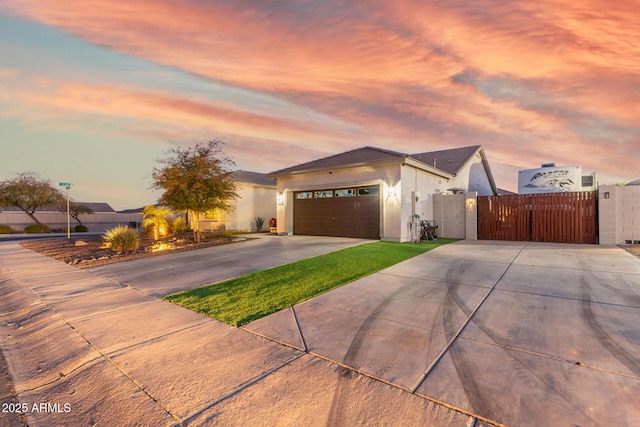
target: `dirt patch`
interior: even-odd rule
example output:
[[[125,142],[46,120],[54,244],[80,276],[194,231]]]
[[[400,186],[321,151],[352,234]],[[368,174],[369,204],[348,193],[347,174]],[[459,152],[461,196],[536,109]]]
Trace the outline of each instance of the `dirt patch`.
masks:
[[[621,245],[622,248],[626,250],[630,253],[636,256],[640,257],[640,245]]]
[[[0,404],[2,408],[0,411],[0,425],[19,427],[27,426],[22,410],[23,408],[19,405],[8,370],[8,365],[1,351],[0,354]]]
[[[238,236],[207,236],[201,243],[195,244],[191,234],[187,234],[168,239],[156,241],[149,239],[142,239],[138,250],[123,252],[115,252],[105,247],[101,236],[94,236],[76,237],[69,239],[63,238],[47,239],[27,241],[20,243],[23,247],[79,268],[86,268],[130,260],[163,255],[190,250],[198,249],[227,244],[248,239],[246,237]]]

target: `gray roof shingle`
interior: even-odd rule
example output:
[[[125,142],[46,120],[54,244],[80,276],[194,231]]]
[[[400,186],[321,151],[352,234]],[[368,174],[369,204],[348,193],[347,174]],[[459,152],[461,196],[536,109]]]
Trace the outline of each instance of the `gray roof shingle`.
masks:
[[[478,145],[470,146],[436,151],[414,154],[411,155],[411,157],[421,162],[452,174],[457,174],[460,170],[477,151],[482,146]]]
[[[276,181],[270,178],[265,174],[261,173],[240,170],[236,171],[232,174],[234,180],[238,182],[242,182],[260,185],[267,186],[276,186]]]
[[[393,159],[403,159],[409,155],[383,149],[367,146],[304,163],[276,171],[269,174],[271,176],[329,168],[362,164]]]
[[[346,166],[354,166],[372,162],[396,159],[401,160],[407,158],[412,158],[429,166],[432,166],[447,173],[455,175],[481,147],[479,144],[474,146],[463,147],[444,150],[420,153],[411,155],[369,146],[363,147],[279,170],[271,173],[270,176],[275,176],[321,169]]]

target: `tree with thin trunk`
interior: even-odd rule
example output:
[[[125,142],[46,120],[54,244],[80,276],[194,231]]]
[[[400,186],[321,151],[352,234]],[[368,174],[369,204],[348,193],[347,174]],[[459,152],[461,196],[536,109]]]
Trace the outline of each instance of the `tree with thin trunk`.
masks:
[[[66,204],[66,199],[63,193],[51,185],[49,181],[41,179],[37,173],[31,172],[18,173],[15,179],[0,182],[0,207],[14,207],[18,208],[24,212],[38,225],[42,225],[35,215],[36,210],[45,207],[54,207],[62,204]]]
[[[193,147],[183,148],[173,144],[166,157],[157,161],[163,166],[154,168],[152,172],[153,183],[151,188],[165,190],[158,203],[178,212],[192,212],[192,226],[196,242],[200,242],[199,218],[201,213],[216,209],[229,211],[232,207],[231,202],[238,197],[236,184],[231,176],[232,172],[231,167],[236,164],[223,153],[223,142],[219,140],[213,140],[206,143],[195,143]]]
[[[78,222],[79,225],[82,225],[80,218],[79,218],[81,214],[87,214],[89,215],[94,214],[94,210],[89,207],[80,203],[74,202],[73,201],[69,203],[69,216]],[[66,213],[67,209],[66,203],[64,203],[58,206],[58,211]]]

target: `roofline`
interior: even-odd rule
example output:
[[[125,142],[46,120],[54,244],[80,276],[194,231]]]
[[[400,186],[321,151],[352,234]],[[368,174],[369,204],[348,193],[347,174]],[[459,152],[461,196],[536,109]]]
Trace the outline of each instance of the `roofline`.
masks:
[[[380,166],[405,163],[406,155],[400,155],[397,157],[369,161],[365,161],[336,166],[305,169],[289,172],[285,169],[267,174],[268,178],[276,179],[283,176],[288,176],[301,175],[311,173],[317,173],[328,172],[351,169],[359,167]]]
[[[478,150],[479,153],[488,178],[494,195],[498,196],[498,189],[491,171],[488,160],[486,156],[486,154],[482,145],[481,145]]]

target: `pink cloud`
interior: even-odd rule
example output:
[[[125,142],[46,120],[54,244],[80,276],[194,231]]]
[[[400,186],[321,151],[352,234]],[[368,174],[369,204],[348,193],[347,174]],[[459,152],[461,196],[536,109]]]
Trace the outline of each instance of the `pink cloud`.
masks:
[[[612,171],[621,168],[636,169],[638,140],[640,51],[640,8],[628,0],[613,4],[598,0],[575,1],[557,0],[499,2],[489,1],[400,1],[375,5],[368,2],[260,5],[249,8],[238,3],[132,0],[124,3],[107,1],[63,3],[53,0],[27,0],[9,6],[13,12],[61,29],[93,43],[231,85],[273,95],[353,126],[326,125],[321,119],[306,121],[298,117],[279,117],[243,110],[234,106],[171,94],[124,88],[63,85],[59,93],[42,94],[39,103],[79,114],[86,113],[133,117],[144,122],[130,125],[133,132],[172,136],[204,134],[211,130],[253,141],[279,141],[290,147],[320,146],[327,152],[366,144],[388,146],[400,143],[408,151],[483,143],[497,162],[531,168],[543,161],[590,164]],[[474,76],[465,80],[455,76]]]

